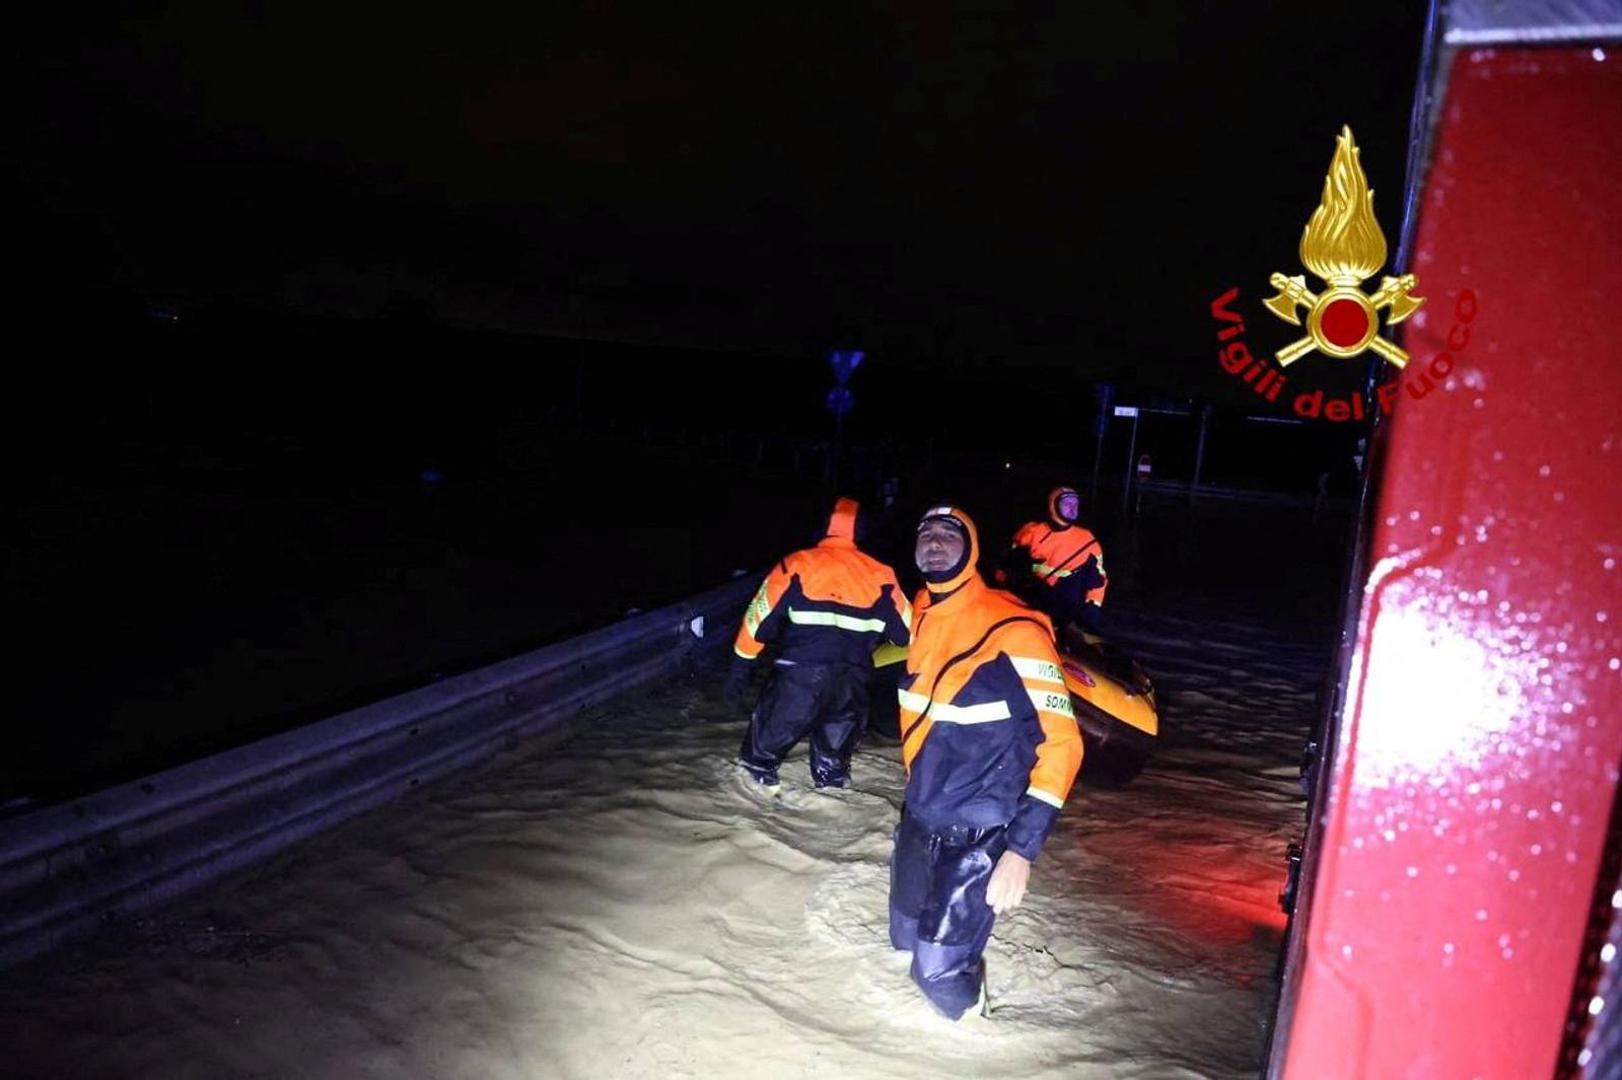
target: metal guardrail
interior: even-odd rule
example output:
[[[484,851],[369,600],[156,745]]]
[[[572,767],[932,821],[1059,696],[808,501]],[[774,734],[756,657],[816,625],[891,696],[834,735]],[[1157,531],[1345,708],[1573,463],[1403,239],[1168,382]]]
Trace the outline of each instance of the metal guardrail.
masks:
[[[405,794],[422,784],[483,760],[521,739],[556,727],[630,687],[665,673],[702,646],[727,641],[755,583],[744,577],[687,600],[500,663],[139,780],[0,822],[0,967],[37,957],[101,925],[167,902],[316,833]]]

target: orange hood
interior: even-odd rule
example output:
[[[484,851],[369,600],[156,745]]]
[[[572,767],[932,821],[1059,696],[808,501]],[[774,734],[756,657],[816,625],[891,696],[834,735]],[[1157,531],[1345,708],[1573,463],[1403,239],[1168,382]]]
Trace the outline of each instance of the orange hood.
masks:
[[[1059,507],[1060,500],[1067,495],[1077,496],[1079,506],[1079,495],[1073,487],[1061,486],[1053,489],[1048,493],[1047,504],[1049,521],[1058,529],[1067,528],[1075,523],[1073,519],[1067,519],[1061,515]]]
[[[859,501],[845,497],[839,497],[836,501],[829,518],[826,532],[818,546],[839,547],[855,547]]]
[[[938,506],[927,510],[919,521],[920,528],[925,522],[943,517],[954,523],[965,535],[965,556],[950,578],[937,582],[927,582],[927,588],[932,593],[943,594],[952,592],[971,580],[978,578],[977,565],[980,553],[976,526],[967,513],[959,508],[951,506]]]

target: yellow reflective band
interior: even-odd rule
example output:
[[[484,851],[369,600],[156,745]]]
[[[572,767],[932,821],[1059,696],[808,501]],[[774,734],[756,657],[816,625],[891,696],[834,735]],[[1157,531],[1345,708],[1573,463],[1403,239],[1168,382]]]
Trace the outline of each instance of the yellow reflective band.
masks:
[[[1062,809],[1064,800],[1033,785],[1027,788],[1027,794],[1058,809]]]
[[[1059,578],[1069,577],[1073,571],[1067,569],[1063,570],[1057,570],[1053,567],[1044,563],[1038,562],[1033,567],[1034,571],[1037,575],[1042,577],[1055,576]]]
[[[1028,690],[1028,696],[1037,710],[1058,714],[1073,719],[1075,715],[1072,702],[1067,691]]]
[[[1050,661],[1034,658],[1010,656],[1011,661],[1022,679],[1050,682],[1063,687],[1065,681],[1060,668]]]
[[[888,642],[883,642],[873,653],[873,663],[875,667],[884,667],[896,663],[905,662],[909,649],[905,646],[898,646]]]
[[[903,624],[910,629],[913,617],[913,609],[906,597],[901,597],[901,609],[900,613]]]
[[[883,632],[885,628],[884,620],[875,618],[863,619],[832,612],[810,611],[802,611],[790,608],[788,614],[789,622],[799,625],[830,626],[856,632]]]
[[[771,612],[771,606],[768,595],[768,583],[764,580],[746,611],[745,624],[750,636],[754,637],[760,625]]]
[[[900,707],[920,715],[926,708],[931,719],[937,722],[965,725],[970,725],[1010,719],[1012,715],[1005,700],[965,706],[956,706],[937,702],[931,705],[929,698],[924,695],[905,690],[897,690]]]

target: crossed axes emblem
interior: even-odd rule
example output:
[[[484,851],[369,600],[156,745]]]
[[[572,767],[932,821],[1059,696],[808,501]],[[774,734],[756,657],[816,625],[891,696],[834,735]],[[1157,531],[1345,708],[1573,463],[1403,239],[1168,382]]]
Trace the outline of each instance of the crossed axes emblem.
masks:
[[[1263,302],[1274,315],[1293,325],[1301,325],[1296,306],[1308,309],[1307,335],[1281,348],[1275,355],[1280,366],[1287,366],[1316,348],[1332,357],[1347,358],[1370,349],[1401,369],[1410,358],[1400,346],[1378,335],[1380,309],[1389,308],[1389,325],[1401,323],[1425,303],[1425,298],[1409,295],[1418,283],[1413,273],[1394,278],[1386,275],[1372,297],[1363,293],[1355,281],[1337,280],[1323,294],[1314,294],[1307,286],[1304,274],[1288,277],[1274,271],[1268,280],[1279,293]]]

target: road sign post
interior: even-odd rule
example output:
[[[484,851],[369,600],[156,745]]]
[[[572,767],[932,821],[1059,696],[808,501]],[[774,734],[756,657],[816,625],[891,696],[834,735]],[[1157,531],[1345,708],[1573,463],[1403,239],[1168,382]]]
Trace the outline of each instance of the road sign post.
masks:
[[[829,350],[827,358],[836,380],[836,385],[827,395],[826,406],[833,413],[835,424],[833,445],[828,461],[826,478],[831,485],[838,486],[842,450],[843,424],[845,416],[854,408],[854,395],[848,384],[851,376],[866,356],[862,350]]]
[[[1114,415],[1118,417],[1130,417],[1132,423],[1127,460],[1127,469],[1123,482],[1121,513],[1123,520],[1127,514],[1133,479],[1132,468],[1135,455],[1139,418],[1139,409],[1134,406],[1114,406]]]

